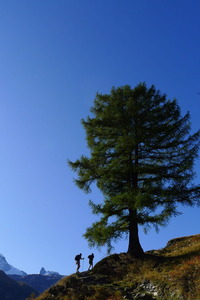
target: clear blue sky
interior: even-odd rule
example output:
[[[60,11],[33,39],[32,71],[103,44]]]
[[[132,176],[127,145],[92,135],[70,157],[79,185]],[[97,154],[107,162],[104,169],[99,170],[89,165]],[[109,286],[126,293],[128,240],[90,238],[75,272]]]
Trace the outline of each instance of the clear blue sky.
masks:
[[[66,163],[67,159],[74,160],[84,154],[88,154],[84,131],[79,121],[89,114],[96,92],[109,93],[111,88],[128,84],[133,87],[141,81],[145,81],[149,85],[153,84],[171,99],[177,98],[183,114],[190,110],[193,133],[199,129],[200,97],[200,60],[200,0],[48,0],[5,0],[0,2],[0,190],[1,205],[0,214],[0,251],[12,265],[28,273],[38,273],[42,266],[49,270],[57,271],[63,274],[72,274],[75,270],[74,255],[81,252],[85,258],[93,251],[95,255],[95,263],[106,255],[106,250],[89,249],[87,243],[82,236],[85,230],[97,218],[92,215],[88,206],[88,200],[102,200],[99,190],[94,190],[92,194],[86,195],[73,184],[74,174]],[[184,207],[182,215],[171,220],[168,226],[156,233],[153,229],[146,235],[140,229],[140,238],[144,250],[163,248],[169,239],[182,236],[197,234],[200,230],[200,209]],[[116,245],[115,252],[127,252],[127,240]],[[197,160],[195,168],[197,173],[196,183],[200,180],[200,165]],[[84,269],[89,265],[85,260]]]

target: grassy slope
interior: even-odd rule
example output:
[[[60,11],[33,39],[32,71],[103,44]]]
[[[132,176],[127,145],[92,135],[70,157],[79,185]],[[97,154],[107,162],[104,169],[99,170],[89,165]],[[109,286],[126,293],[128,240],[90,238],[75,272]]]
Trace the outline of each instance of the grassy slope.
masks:
[[[64,278],[57,284],[38,297],[37,300],[48,300],[52,299],[61,300],[105,300],[138,299],[151,300],[173,300],[179,299],[188,300],[200,300],[200,234],[192,236],[179,238],[169,241],[165,248],[158,250],[154,250],[146,252],[144,257],[140,259],[135,259],[124,253],[109,256],[97,263],[92,271],[72,275]]]

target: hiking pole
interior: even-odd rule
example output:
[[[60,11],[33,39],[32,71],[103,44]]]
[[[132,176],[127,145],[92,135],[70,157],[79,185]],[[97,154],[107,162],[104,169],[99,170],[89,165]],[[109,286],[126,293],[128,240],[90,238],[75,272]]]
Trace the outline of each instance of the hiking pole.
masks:
[[[83,273],[84,265],[84,258],[83,258],[82,271]]]

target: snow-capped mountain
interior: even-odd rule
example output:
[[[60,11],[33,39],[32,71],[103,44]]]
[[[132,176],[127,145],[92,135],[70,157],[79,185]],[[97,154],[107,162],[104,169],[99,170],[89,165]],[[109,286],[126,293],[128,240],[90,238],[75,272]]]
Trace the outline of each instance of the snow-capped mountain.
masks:
[[[12,275],[14,274],[22,276],[26,276],[27,274],[24,272],[14,267],[7,262],[5,257],[1,254],[0,255],[0,270],[4,271],[7,275]]]

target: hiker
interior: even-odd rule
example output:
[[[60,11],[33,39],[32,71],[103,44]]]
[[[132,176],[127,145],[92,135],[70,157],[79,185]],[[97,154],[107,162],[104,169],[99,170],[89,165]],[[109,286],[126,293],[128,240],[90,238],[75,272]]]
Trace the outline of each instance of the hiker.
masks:
[[[94,255],[92,252],[92,254],[88,256],[89,262],[89,266],[88,270],[91,270],[89,269],[93,268],[93,263]]]
[[[82,258],[82,253],[80,253],[80,254],[75,256],[75,260],[76,262],[77,268],[76,272],[79,272],[80,264],[80,260],[83,260],[85,258]]]

